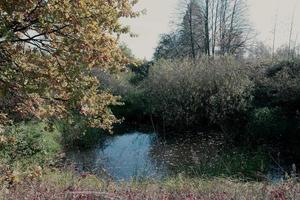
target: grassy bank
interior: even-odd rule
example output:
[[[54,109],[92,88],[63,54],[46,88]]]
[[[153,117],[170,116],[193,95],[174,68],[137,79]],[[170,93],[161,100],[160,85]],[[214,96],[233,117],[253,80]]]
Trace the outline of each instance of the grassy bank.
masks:
[[[47,171],[38,178],[26,180],[9,188],[1,186],[0,198],[5,199],[128,199],[132,200],[149,199],[190,199],[216,199],[220,200],[245,199],[300,199],[300,184],[293,180],[273,184],[265,182],[245,182],[227,179],[216,178],[211,180],[185,178],[180,176],[162,181],[157,182],[149,180],[141,181],[134,181],[123,183],[118,183],[111,181],[104,181],[92,175],[84,174],[79,176],[69,171],[65,172],[55,171]]]
[[[60,162],[60,153],[64,151],[63,138],[63,133],[58,126],[53,126],[39,122],[29,122],[7,127],[5,132],[1,133],[0,160],[0,199],[129,199],[133,200],[144,199],[209,199],[295,199],[300,198],[300,185],[296,179],[292,179],[277,183],[248,181],[245,179],[231,178],[231,171],[235,172],[245,167],[251,171],[253,166],[255,170],[260,166],[254,166],[247,162],[247,156],[243,154],[236,158],[234,155],[221,159],[211,167],[204,165],[202,169],[200,164],[197,169],[201,173],[207,173],[211,171],[217,172],[211,176],[196,176],[182,173],[160,180],[136,179],[126,182],[118,182],[111,180],[103,179],[92,174],[75,172],[71,166],[67,167],[63,167],[56,164]],[[225,175],[220,179],[220,174]],[[255,154],[256,157],[261,154]],[[225,170],[224,165],[228,167]]]

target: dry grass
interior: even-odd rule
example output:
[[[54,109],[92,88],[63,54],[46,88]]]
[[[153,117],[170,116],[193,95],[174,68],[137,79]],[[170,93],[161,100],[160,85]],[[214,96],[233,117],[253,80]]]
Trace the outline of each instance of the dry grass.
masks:
[[[78,176],[71,172],[67,172],[49,171],[37,179],[27,179],[20,183],[12,185],[9,187],[3,185],[0,191],[0,199],[54,199],[117,199],[140,200],[144,199],[163,200],[184,199],[189,200],[204,199],[224,200],[243,199],[274,199],[278,200],[293,199],[300,199],[300,184],[293,180],[285,181],[277,184],[252,182],[243,182],[226,179],[213,179],[209,180],[197,179],[187,179],[179,176],[179,177],[158,182],[154,181],[150,181],[119,183],[111,181],[104,181],[92,175],[85,174]]]

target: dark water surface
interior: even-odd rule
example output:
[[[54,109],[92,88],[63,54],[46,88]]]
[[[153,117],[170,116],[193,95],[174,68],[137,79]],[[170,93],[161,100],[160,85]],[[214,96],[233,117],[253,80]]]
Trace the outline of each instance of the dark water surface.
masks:
[[[81,172],[90,172],[103,177],[111,178],[115,180],[129,180],[133,178],[146,178],[160,179],[169,176],[181,174],[192,176],[210,177],[211,176],[229,176],[253,179],[265,180],[266,179],[275,181],[284,178],[285,174],[290,172],[296,169],[296,165],[293,165],[292,159],[283,160],[280,151],[272,150],[268,147],[260,147],[251,150],[226,144],[223,139],[215,136],[210,137],[200,133],[197,135],[178,138],[166,139],[154,133],[137,132],[133,131],[119,135],[105,137],[99,144],[92,148],[87,150],[76,150],[69,152],[67,156],[74,164],[77,169]]]

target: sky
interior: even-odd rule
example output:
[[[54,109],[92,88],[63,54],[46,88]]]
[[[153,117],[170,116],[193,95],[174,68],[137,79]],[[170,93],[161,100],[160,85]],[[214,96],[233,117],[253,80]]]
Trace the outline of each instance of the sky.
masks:
[[[122,36],[121,41],[127,44],[137,58],[142,58],[151,59],[153,55],[154,50],[158,43],[161,34],[170,32],[174,26],[171,22],[175,20],[178,15],[179,10],[182,0],[140,0],[138,4],[135,7],[136,10],[141,10],[146,9],[146,14],[134,19],[127,20],[123,23],[130,25],[132,32],[139,36],[132,38],[128,36]],[[249,21],[256,33],[256,39],[270,45],[272,45],[274,25],[277,17],[277,26],[275,47],[278,47],[288,42],[290,29],[293,13],[295,13],[294,21],[293,40],[295,41],[299,32],[298,42],[300,39],[300,0],[246,0],[249,7],[248,15]]]

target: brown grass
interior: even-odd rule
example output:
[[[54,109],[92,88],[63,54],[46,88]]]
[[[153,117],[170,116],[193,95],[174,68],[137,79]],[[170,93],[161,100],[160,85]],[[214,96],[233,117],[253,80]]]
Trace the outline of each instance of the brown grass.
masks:
[[[105,199],[140,200],[144,199],[161,200],[194,200],[198,199],[202,200],[211,199],[217,200],[264,199],[277,200],[296,199],[300,199],[300,184],[295,180],[291,180],[285,181],[275,184],[264,182],[244,182],[220,178],[208,180],[198,179],[189,179],[181,177],[174,178],[163,181],[142,181],[138,182],[134,181],[130,182],[118,183],[111,181],[104,181],[92,175],[87,174],[77,175],[71,172],[48,171],[40,177],[36,179],[26,179],[23,181],[12,185],[2,184],[0,191],[0,199],[28,199],[32,200],[49,199]]]

